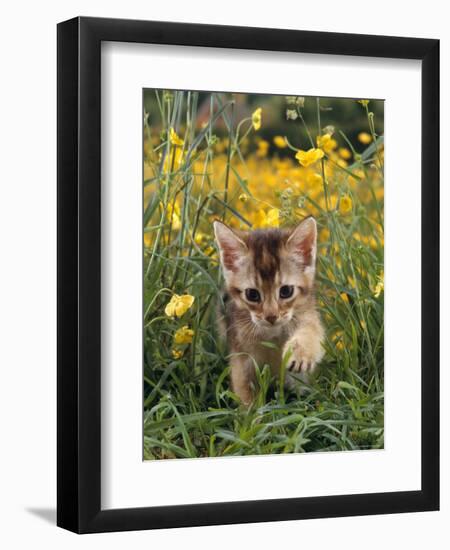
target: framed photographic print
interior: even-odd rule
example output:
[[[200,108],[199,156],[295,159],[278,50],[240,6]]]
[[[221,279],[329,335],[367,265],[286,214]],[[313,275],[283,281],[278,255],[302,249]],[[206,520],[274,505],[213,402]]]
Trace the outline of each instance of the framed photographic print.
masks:
[[[438,40],[80,17],[58,24],[58,525],[79,533],[435,510],[439,507],[439,46]]]

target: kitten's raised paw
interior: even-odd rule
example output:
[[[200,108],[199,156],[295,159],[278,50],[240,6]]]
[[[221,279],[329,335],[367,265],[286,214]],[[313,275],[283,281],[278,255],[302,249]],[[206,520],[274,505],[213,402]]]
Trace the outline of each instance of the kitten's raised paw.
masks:
[[[311,362],[306,360],[299,359],[301,360],[292,360],[288,366],[288,370],[292,372],[300,372],[306,374],[313,371],[315,367],[315,362]]]
[[[306,375],[311,373],[314,371],[316,364],[316,357],[304,346],[295,340],[290,340],[285,347],[285,354],[288,354],[288,359],[286,367],[291,372],[304,374]]]

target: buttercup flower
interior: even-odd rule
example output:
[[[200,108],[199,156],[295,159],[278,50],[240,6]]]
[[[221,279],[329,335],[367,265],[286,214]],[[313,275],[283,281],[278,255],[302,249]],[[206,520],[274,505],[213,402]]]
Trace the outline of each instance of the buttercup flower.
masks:
[[[180,359],[183,355],[183,351],[178,349],[173,349],[171,353],[172,353],[172,357],[175,359]]]
[[[243,193],[239,195],[239,200],[244,203],[247,202],[248,198],[248,195],[244,193]]]
[[[324,156],[324,151],[321,149],[312,148],[307,151],[299,150],[295,156],[295,157],[303,167],[307,167],[316,162]]]
[[[270,209],[267,214],[267,225],[270,227],[278,227],[279,225],[279,210],[275,208],[274,209]]]
[[[329,154],[337,147],[337,143],[335,139],[332,138],[331,134],[327,133],[325,134],[317,137],[316,142],[317,140],[317,146],[321,149],[327,154]]]
[[[352,211],[352,200],[350,196],[346,195],[341,197],[339,205],[339,210],[341,214],[345,215]]]
[[[169,133],[169,138],[172,145],[181,146],[183,146],[183,141],[177,134],[173,128],[171,126]]]
[[[259,107],[253,112],[252,117],[252,124],[255,131],[259,130],[261,126],[262,114],[262,108]]]
[[[194,242],[198,245],[199,245],[203,244],[207,237],[205,234],[200,231],[197,231],[194,238]]]
[[[169,317],[181,317],[193,304],[195,299],[194,296],[188,294],[184,295],[180,295],[174,294],[169,302],[165,308],[165,314]]]
[[[377,298],[379,297],[384,290],[384,272],[382,272],[378,278],[379,279],[377,284],[374,290],[374,297]]]
[[[260,140],[258,143],[258,148],[256,152],[257,156],[260,157],[264,157],[267,155],[269,147],[269,143],[265,140]]]
[[[358,140],[363,144],[369,144],[372,140],[372,136],[366,132],[362,132],[358,134]]]
[[[336,343],[335,345],[337,350],[340,351],[342,351],[344,348],[344,343],[342,339],[339,339]]]
[[[178,148],[172,151],[170,155],[165,155],[163,166],[163,172],[167,174],[173,170],[179,170],[183,164],[185,159],[185,155],[183,153],[181,148]],[[160,157],[161,159],[161,154]]]
[[[174,335],[174,343],[177,345],[186,344],[190,344],[192,341],[195,332],[186,325],[176,331]]]
[[[312,186],[317,186],[322,185],[323,179],[321,175],[315,172],[308,174],[307,178],[307,182]]]
[[[274,136],[273,141],[275,145],[279,148],[286,148],[287,146],[286,142],[284,138],[284,137],[277,135],[278,136]]]
[[[342,147],[341,147],[338,152],[342,159],[343,158],[344,160],[348,160],[351,158],[352,154],[350,150],[346,148]]]
[[[145,247],[149,247],[150,246],[152,242],[152,238],[150,233],[148,232],[144,232],[144,243]]]
[[[279,225],[279,210],[276,208],[272,208],[267,211],[261,210],[258,211],[255,217],[255,221],[253,225],[255,228],[259,228],[278,227]]]
[[[204,253],[206,256],[209,256],[209,258],[212,262],[216,263],[218,259],[217,253],[216,249],[212,246],[207,246],[209,247],[205,248]]]
[[[344,336],[342,331],[337,331],[332,337],[332,339],[334,343],[337,350],[341,351],[344,349],[344,345],[343,338]]]
[[[180,213],[179,208],[177,204],[169,203],[166,210],[168,219],[171,224],[173,230],[177,231],[181,228],[181,224]]]

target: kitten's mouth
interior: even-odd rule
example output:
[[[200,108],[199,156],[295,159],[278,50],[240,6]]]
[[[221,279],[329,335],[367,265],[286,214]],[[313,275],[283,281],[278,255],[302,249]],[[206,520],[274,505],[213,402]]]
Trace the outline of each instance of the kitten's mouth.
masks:
[[[268,329],[278,327],[279,325],[278,321],[273,322],[269,322],[265,320],[261,320],[258,325]]]
[[[280,318],[273,322],[273,323],[268,321],[264,319],[261,319],[253,320],[254,324],[260,328],[269,329],[278,329],[284,326],[290,321],[286,318]]]

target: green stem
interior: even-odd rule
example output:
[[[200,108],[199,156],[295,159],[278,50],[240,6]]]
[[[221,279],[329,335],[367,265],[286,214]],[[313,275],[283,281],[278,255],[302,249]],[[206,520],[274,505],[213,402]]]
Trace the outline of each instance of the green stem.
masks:
[[[229,133],[229,141],[227,157],[226,174],[225,178],[224,197],[224,202],[227,203],[228,201],[229,176],[230,172],[231,157],[233,144],[233,132],[234,110],[234,100],[231,104],[231,111]],[[225,221],[226,213],[226,207],[223,210],[222,220]]]

